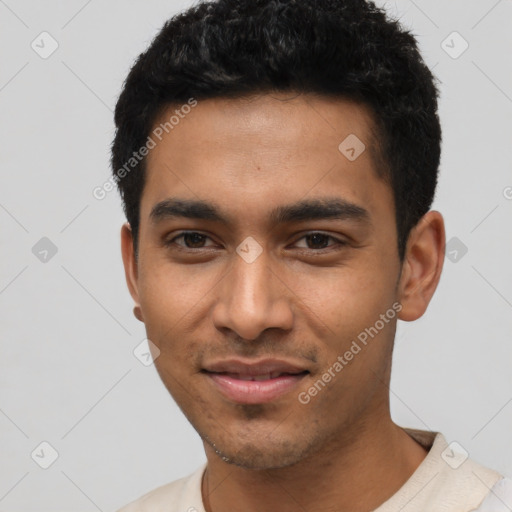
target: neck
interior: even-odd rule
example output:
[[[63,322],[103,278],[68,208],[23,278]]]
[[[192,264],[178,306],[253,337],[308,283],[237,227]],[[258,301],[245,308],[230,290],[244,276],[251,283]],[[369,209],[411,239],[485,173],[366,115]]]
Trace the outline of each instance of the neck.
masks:
[[[427,452],[401,428],[394,424],[388,415],[386,421],[370,422],[375,428],[359,428],[356,436],[350,436],[351,442],[335,440],[322,450],[292,466],[277,469],[261,470],[246,469],[226,463],[217,455],[209,445],[205,444],[208,463],[203,482],[203,500],[207,512],[255,512],[263,510],[279,510],[285,512],[300,510],[311,512],[334,510],[341,512],[368,512],[376,508],[392,496],[404,484],[425,458]]]

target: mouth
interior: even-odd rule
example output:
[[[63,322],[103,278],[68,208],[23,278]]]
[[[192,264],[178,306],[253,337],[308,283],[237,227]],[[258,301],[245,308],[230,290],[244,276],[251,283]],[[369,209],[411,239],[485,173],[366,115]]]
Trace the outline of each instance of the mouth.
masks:
[[[206,375],[217,391],[230,401],[240,404],[258,404],[271,402],[293,391],[304,377],[309,374],[309,371],[286,361],[274,360],[266,360],[255,363],[235,360],[221,361],[210,365],[201,371]]]
[[[309,372],[304,371],[304,372],[295,373],[277,372],[273,372],[264,374],[256,375],[251,375],[236,373],[209,372],[207,373],[215,373],[218,375],[223,375],[230,378],[238,380],[247,381],[265,381],[277,378],[283,376],[299,375],[304,374]]]

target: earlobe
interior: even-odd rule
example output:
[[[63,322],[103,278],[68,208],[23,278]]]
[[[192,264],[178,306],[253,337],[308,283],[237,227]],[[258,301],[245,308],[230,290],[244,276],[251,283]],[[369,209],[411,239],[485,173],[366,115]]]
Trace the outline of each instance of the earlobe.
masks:
[[[136,305],[133,309],[133,313],[134,315],[139,321],[144,322],[143,316],[142,315],[142,311],[139,305]]]
[[[130,224],[127,222],[123,224],[121,231],[121,249],[127,285],[130,293],[135,303],[133,311],[135,317],[142,322],[144,322],[139,300],[138,287],[138,272],[137,261],[135,260],[133,244],[133,236]]]
[[[420,220],[410,233],[407,245],[399,287],[399,301],[403,305],[398,318],[405,321],[412,321],[421,317],[425,312],[439,282],[444,260],[445,244],[445,237],[444,222],[441,214],[436,211],[429,211]]]

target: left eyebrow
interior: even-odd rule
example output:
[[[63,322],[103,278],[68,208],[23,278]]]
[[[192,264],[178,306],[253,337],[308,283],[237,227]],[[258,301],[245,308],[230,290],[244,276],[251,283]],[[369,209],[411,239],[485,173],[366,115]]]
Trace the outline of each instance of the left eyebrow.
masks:
[[[282,224],[312,220],[332,219],[343,220],[353,220],[367,224],[371,224],[370,214],[367,210],[356,204],[340,198],[323,198],[317,199],[302,200],[292,204],[279,206],[271,210],[268,216],[269,225]],[[151,222],[156,224],[163,220],[173,218],[187,218],[213,221],[229,225],[228,217],[224,216],[216,205],[202,200],[196,200],[172,198],[168,198],[154,205],[149,215]]]
[[[280,206],[274,209],[270,214],[270,221],[274,224],[279,224],[312,220],[334,219],[339,220],[354,220],[370,224],[370,215],[368,211],[362,207],[354,203],[338,198],[319,199],[303,200],[290,205]]]

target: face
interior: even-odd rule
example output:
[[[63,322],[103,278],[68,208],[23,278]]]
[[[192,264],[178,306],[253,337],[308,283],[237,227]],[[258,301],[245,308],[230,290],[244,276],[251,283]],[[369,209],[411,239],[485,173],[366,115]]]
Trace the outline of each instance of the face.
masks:
[[[388,378],[398,307],[400,269],[392,189],[376,175],[378,163],[372,144],[370,111],[350,101],[281,94],[242,99],[201,100],[148,154],[146,181],[141,201],[138,263],[133,262],[128,228],[124,232],[124,255],[130,289],[140,309],[148,337],[160,351],[155,363],[161,379],[203,440],[227,461],[249,468],[275,468],[294,464],[344,439],[349,440],[362,425],[377,424],[388,408],[385,382]],[[175,107],[161,116],[163,121],[170,118]],[[340,151],[339,146],[348,136],[352,137]]]

